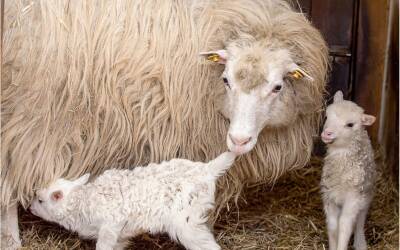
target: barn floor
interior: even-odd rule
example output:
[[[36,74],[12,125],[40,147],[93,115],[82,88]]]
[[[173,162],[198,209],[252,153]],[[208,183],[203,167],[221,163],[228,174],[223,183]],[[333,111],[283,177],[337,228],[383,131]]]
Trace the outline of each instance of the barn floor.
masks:
[[[274,187],[263,185],[252,187],[245,191],[247,202],[241,201],[239,211],[233,209],[229,212],[225,211],[215,225],[215,234],[220,245],[225,249],[239,249],[243,250],[254,249],[327,249],[327,239],[321,201],[319,193],[319,179],[321,171],[321,162],[315,158],[308,167],[288,174],[277,182]],[[368,216],[366,232],[369,248],[376,250],[382,249],[389,250],[399,249],[399,235],[398,192],[386,173],[381,172],[377,186],[377,192]],[[59,227],[45,222],[27,212],[21,210],[20,213],[22,217],[21,224],[24,249],[42,250],[47,249],[94,249],[94,242],[79,240],[76,234],[71,234]],[[168,239],[167,235],[155,236],[143,235],[132,240],[130,249],[184,249]]]

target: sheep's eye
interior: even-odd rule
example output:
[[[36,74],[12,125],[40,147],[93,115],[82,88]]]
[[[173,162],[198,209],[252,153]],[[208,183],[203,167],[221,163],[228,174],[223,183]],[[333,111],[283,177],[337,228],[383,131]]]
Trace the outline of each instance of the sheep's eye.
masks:
[[[43,200],[39,199],[38,198],[38,202],[41,203],[43,202]]]
[[[223,77],[223,81],[225,85],[229,88],[230,88],[230,85],[227,78],[225,77]]]
[[[282,89],[282,85],[279,85],[275,86],[272,92],[277,93]]]
[[[347,123],[346,126],[351,128],[352,127],[354,126],[354,123]]]

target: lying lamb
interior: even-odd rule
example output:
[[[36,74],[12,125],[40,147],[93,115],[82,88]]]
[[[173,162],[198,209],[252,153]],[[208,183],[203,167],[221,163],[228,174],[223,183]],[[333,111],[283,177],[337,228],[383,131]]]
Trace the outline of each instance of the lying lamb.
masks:
[[[367,132],[364,127],[374,124],[375,117],[364,113],[363,109],[353,102],[344,100],[342,92],[338,90],[334,97],[334,103],[329,106],[326,111],[327,119],[324,126],[324,130],[321,135],[322,139],[327,145],[327,155],[324,160],[321,187],[325,212],[327,217],[327,222],[329,241],[329,248],[332,250],[340,250],[347,249],[348,243],[355,224],[354,247],[356,250],[367,249],[367,245],[364,233],[364,226],[368,209],[373,196],[374,182],[376,177],[376,173],[373,150]]]
[[[129,238],[144,232],[154,233],[167,232],[171,238],[180,242],[188,249],[197,250],[205,250],[220,249],[213,236],[206,224],[208,217],[207,213],[214,207],[214,195],[218,176],[224,174],[234,162],[235,156],[232,152],[225,152],[209,163],[193,162],[188,160],[176,159],[158,164],[151,164],[146,167],[137,167],[132,170],[107,170],[93,182],[87,184],[89,173],[74,181],[59,179],[49,187],[38,192],[30,208],[32,213],[46,220],[58,223],[70,230],[76,231],[82,236],[88,238],[97,238],[96,249],[122,249]]]

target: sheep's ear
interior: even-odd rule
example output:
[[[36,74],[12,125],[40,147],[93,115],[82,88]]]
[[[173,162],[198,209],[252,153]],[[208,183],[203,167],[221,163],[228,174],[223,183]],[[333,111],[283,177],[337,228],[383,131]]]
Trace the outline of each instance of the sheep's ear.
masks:
[[[297,80],[304,78],[304,77],[311,81],[314,81],[314,78],[310,76],[307,72],[298,65],[295,63],[291,63],[289,66],[289,76]]]
[[[200,55],[201,56],[205,57],[207,60],[219,63],[220,64],[226,64],[227,58],[227,51],[225,50],[217,50],[215,51],[201,52]]]
[[[376,118],[376,117],[371,115],[365,114],[363,114],[361,120],[362,125],[366,126],[370,126],[371,125],[375,122]]]
[[[334,102],[337,102],[345,100],[343,98],[343,92],[339,90],[339,91],[336,92],[334,96]]]
[[[58,190],[51,193],[51,199],[54,201],[58,201],[62,199],[63,197],[64,196],[62,191],[60,190]]]
[[[74,184],[79,185],[83,185],[87,183],[89,179],[90,175],[90,173],[88,173],[84,175],[74,181]]]

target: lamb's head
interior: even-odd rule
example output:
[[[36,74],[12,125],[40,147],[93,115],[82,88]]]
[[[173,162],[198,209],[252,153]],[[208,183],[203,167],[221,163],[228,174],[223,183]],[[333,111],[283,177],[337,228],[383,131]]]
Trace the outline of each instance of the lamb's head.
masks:
[[[251,43],[245,44],[233,43],[224,50],[213,51],[201,53],[209,58],[208,59],[225,65],[225,69],[222,75],[222,80],[225,84],[226,92],[226,97],[223,105],[222,112],[230,121],[230,125],[227,137],[227,144],[229,149],[238,154],[248,153],[256,144],[259,133],[266,127],[278,127],[287,126],[291,124],[297,119],[298,109],[296,105],[296,94],[293,87],[297,80],[304,78],[312,79],[294,60],[288,49],[282,48],[277,48],[260,43]]]
[[[326,114],[326,120],[324,125],[324,129],[321,135],[322,141],[327,144],[338,147],[342,147],[347,145],[363,130],[365,126],[369,126],[373,124],[375,120],[374,116],[365,114],[363,109],[353,102],[349,101],[343,99],[343,94],[340,90],[334,94],[334,102],[327,107]]]
[[[73,189],[79,186],[86,184],[89,178],[89,174],[85,174],[79,178],[74,181],[71,181],[63,179],[62,178],[58,179],[48,187],[43,189],[36,192],[36,196],[33,201],[30,207],[30,211],[35,215],[44,219],[48,221],[57,222],[60,220],[60,210],[62,207],[66,198]]]

